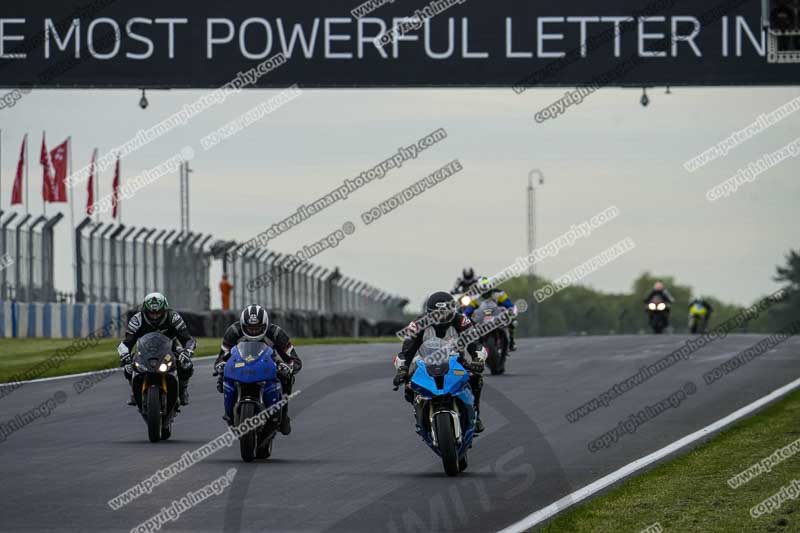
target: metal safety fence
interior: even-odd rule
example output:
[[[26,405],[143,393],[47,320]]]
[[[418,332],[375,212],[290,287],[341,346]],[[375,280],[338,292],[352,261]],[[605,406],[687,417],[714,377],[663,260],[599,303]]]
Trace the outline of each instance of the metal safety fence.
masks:
[[[231,308],[238,309],[250,303],[259,303],[273,310],[309,312],[321,315],[344,315],[375,321],[402,321],[406,299],[390,294],[367,283],[344,275],[336,268],[331,269],[267,249],[245,249],[245,244],[234,241],[212,240],[212,235],[92,221],[88,216],[74,229],[75,294],[56,292],[53,282],[54,265],[53,228],[63,216],[59,214],[49,219],[11,213],[4,217],[0,214],[0,244],[5,262],[0,262],[0,300],[78,303],[120,303],[137,307],[148,292],[159,291],[168,295],[171,306],[186,310],[204,311],[211,309],[211,268],[214,261],[221,261],[221,270],[229,275],[233,288],[230,298]]]
[[[306,261],[298,262],[291,255],[279,253],[265,248],[245,249],[246,244],[230,241],[226,243],[217,243],[214,256],[223,259],[223,270],[229,275],[233,288],[231,295],[231,306],[236,309],[251,303],[261,303],[273,309],[316,312],[320,314],[340,314],[375,320],[403,320],[403,309],[409,300],[388,293],[364,282],[342,275],[338,268],[330,269]]]
[[[169,295],[170,304],[177,308],[204,310],[210,308],[209,277],[211,254],[207,246],[213,236],[207,235],[103,223],[94,223],[88,216],[75,229],[76,284],[77,290],[75,297],[76,302],[120,302],[134,306],[140,304],[147,292],[158,291]]]
[[[45,216],[21,215],[15,212],[7,213],[0,211],[0,300],[14,300],[23,302],[44,301],[55,301],[57,296],[54,286],[54,227],[64,217],[61,213],[49,218]]]

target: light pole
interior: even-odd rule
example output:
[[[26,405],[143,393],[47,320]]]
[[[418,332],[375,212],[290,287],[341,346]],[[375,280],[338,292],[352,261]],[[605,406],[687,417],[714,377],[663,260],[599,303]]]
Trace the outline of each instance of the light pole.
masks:
[[[528,204],[527,208],[528,222],[528,258],[534,258],[533,254],[536,247],[536,223],[535,225],[536,212],[534,176],[538,176],[538,186],[544,185],[544,175],[540,169],[533,169],[529,171],[528,177],[527,198]],[[529,305],[532,314],[533,332],[534,336],[539,335],[539,315],[534,295],[535,262],[531,260],[528,273],[529,301]]]

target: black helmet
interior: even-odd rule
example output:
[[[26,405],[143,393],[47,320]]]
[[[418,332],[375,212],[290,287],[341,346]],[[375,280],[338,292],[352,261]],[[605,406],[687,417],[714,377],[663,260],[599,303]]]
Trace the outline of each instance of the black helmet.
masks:
[[[437,291],[430,295],[426,302],[426,310],[431,316],[434,322],[442,324],[452,321],[455,315],[457,304],[454,298],[449,292],[441,291]]]
[[[473,282],[475,278],[475,273],[473,268],[471,267],[465,267],[462,271],[462,280],[465,282]]]
[[[255,304],[251,304],[242,311],[240,318],[240,324],[244,337],[250,341],[259,341],[263,340],[266,334],[269,323],[267,311],[259,305]]]
[[[147,323],[154,327],[159,327],[166,320],[168,312],[168,303],[166,298],[163,294],[156,292],[147,294],[142,305],[141,311],[144,318]]]

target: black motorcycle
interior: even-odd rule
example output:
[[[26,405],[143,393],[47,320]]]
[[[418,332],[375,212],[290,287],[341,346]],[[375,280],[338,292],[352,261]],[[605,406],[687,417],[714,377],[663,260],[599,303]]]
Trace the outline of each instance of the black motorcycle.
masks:
[[[486,363],[492,375],[502,374],[505,372],[506,360],[508,355],[509,341],[509,337],[507,326],[498,324],[498,327],[494,328],[486,335],[479,340],[486,350],[488,355]],[[493,301],[489,300],[482,303],[472,314],[470,318],[476,326],[503,320],[502,313],[507,312],[506,308],[499,306]]]
[[[649,317],[649,323],[655,334],[661,334],[667,327],[669,323],[669,305],[660,298],[654,297],[647,305],[647,310]]]
[[[147,425],[149,441],[154,442],[169,439],[172,433],[172,423],[179,409],[179,381],[177,375],[178,359],[174,353],[172,340],[161,333],[155,332],[144,335],[138,340],[136,353],[133,360],[133,376],[131,382],[136,404]]]

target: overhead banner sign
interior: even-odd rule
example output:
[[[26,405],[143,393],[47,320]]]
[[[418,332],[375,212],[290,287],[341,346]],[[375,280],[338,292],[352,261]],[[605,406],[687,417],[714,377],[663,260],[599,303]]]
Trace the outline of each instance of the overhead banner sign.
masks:
[[[218,87],[236,78],[245,87],[284,87],[294,84],[304,87],[513,87],[518,93],[535,86],[574,86],[588,83],[615,86],[690,85],[797,85],[800,81],[798,64],[767,64],[760,0],[563,0],[556,2],[497,0],[289,0],[218,2],[207,0],[97,0],[74,2],[61,0],[1,1],[0,6],[0,87]]]

